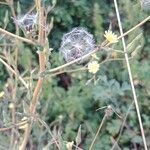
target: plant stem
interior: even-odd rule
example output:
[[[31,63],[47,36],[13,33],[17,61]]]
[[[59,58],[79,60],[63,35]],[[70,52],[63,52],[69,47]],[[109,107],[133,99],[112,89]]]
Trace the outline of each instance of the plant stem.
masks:
[[[131,32],[135,30],[135,29],[139,27],[149,20],[150,20],[150,16],[149,16],[146,18],[138,24],[129,30],[118,37],[118,39],[119,39],[127,35]]]
[[[34,115],[36,110],[36,106],[39,96],[40,91],[42,87],[43,82],[43,78],[39,77],[38,81],[37,82],[36,86],[34,90],[32,99],[30,105],[30,111],[31,115]],[[33,120],[31,120],[30,125],[29,123],[26,129],[25,128],[24,138],[22,143],[19,149],[20,150],[25,150],[26,145],[31,131]],[[40,68],[40,72],[44,71],[45,69],[45,56],[44,52],[39,52],[39,58]]]
[[[119,134],[117,138],[113,144],[112,148],[110,149],[113,150],[114,150],[120,138],[124,128],[124,126],[126,122],[128,116],[133,106],[134,102],[134,100],[133,100],[128,109],[124,118],[120,129]]]
[[[12,102],[14,103],[14,107],[10,110],[12,110],[12,123],[15,124],[16,122],[16,104],[15,106],[16,100],[16,96],[18,85],[17,87],[18,83],[18,78],[19,77],[15,76],[14,87],[12,93]],[[16,133],[15,132],[15,128],[16,127],[12,128],[11,140],[9,149],[12,149],[13,146],[13,150],[15,148],[16,144],[14,144],[17,138],[18,138]],[[18,72],[17,65],[18,67],[18,52],[19,50],[17,46],[15,49],[14,67],[15,72]],[[9,6],[11,10],[11,12],[14,18],[16,18],[16,15],[14,7],[14,0],[9,0],[11,1],[8,1]],[[17,24],[15,24],[16,33],[15,34],[19,36],[19,28]],[[17,38],[16,41],[17,45],[19,45],[19,41]]]
[[[28,89],[28,85],[27,84],[22,77],[15,72],[4,60],[0,58],[0,62],[7,67],[7,69],[11,71],[14,75],[18,77],[18,79],[22,82],[24,86]]]
[[[37,80],[37,84],[33,93],[32,102],[31,100],[30,109],[30,113],[33,114],[35,113],[36,105],[38,99],[39,93],[41,89],[43,82],[43,78],[39,77],[38,82]],[[44,52],[39,52],[39,56],[40,68],[40,73],[45,70],[45,56]]]
[[[92,150],[92,148],[94,144],[99,133],[103,125],[105,120],[106,120],[107,114],[106,112],[100,124],[95,136],[89,148],[89,150]]]
[[[144,149],[147,150],[148,150],[145,136],[142,122],[140,113],[139,108],[138,102],[136,94],[134,85],[133,80],[131,69],[129,61],[127,52],[126,47],[125,40],[123,36],[122,38],[123,32],[121,21],[118,7],[117,2],[117,0],[114,0],[115,7],[118,21],[120,33],[121,35],[123,47],[125,54],[125,58],[127,66],[129,77],[132,91],[133,95],[133,97],[136,109],[137,114],[140,127],[142,137],[144,145]]]
[[[12,37],[20,40],[30,44],[36,45],[36,43],[26,38],[24,38],[20,36],[14,34],[5,30],[1,28],[0,27],[0,32],[2,32],[4,34],[8,35]]]
[[[0,4],[7,5],[9,4],[5,2],[0,2]]]
[[[41,27],[41,24],[45,23],[44,9],[45,8],[41,7],[41,1],[36,2],[38,3],[38,7],[37,9],[39,13],[39,29],[38,42],[40,45],[44,45],[46,40],[45,39],[45,31],[43,27],[42,25]],[[34,116],[36,110],[36,106],[38,101],[40,92],[43,84],[43,78],[39,76],[36,86],[33,93],[32,99],[30,105],[30,111],[31,117],[32,115]],[[19,146],[19,150],[25,150],[29,137],[32,127],[33,119],[32,117],[31,119],[30,125],[29,123],[26,129],[25,128],[24,138],[22,142],[20,148]],[[46,64],[44,49],[43,50],[43,51],[38,50],[39,60],[39,73],[43,73],[41,72],[45,71],[45,62]]]

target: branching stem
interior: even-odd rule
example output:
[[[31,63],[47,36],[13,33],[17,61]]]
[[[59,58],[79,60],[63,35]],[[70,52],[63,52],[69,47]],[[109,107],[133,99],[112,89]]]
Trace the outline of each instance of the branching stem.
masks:
[[[82,59],[84,59],[95,53],[99,50],[101,49],[101,47],[109,46],[110,44],[111,43],[106,44],[105,41],[99,46],[97,47],[99,48],[97,48],[91,52],[79,58],[65,64],[55,68],[53,68],[47,71],[47,73],[50,73],[58,71],[68,66],[70,66],[70,65],[75,63],[81,60]],[[146,18],[138,24],[129,30],[118,37],[118,40],[127,35],[131,32],[132,32],[139,27],[149,20],[150,20],[150,16],[149,16]]]
[[[20,36],[16,35],[1,28],[0,27],[0,32],[9,36],[20,40],[27,43],[31,44],[36,45],[36,43],[26,38],[24,38]]]
[[[39,27],[38,43],[41,45],[44,45],[45,41],[46,41],[45,36],[45,31],[43,27],[43,26],[40,25],[41,24],[45,22],[44,9],[41,5],[41,1],[37,1],[37,4],[35,5],[38,5],[37,9],[39,13]],[[40,92],[43,84],[43,78],[39,76],[36,86],[33,93],[32,99],[30,105],[30,113],[32,117],[32,115],[34,116],[36,110],[36,106],[38,101]],[[29,137],[30,133],[32,128],[33,118],[31,118],[31,123],[29,124],[28,125],[26,129],[25,130],[24,137],[20,147],[19,150],[25,150]],[[39,73],[43,72],[44,70],[45,72],[45,64],[46,62],[45,57],[46,59],[45,55],[44,48],[43,51],[38,50],[39,60]]]

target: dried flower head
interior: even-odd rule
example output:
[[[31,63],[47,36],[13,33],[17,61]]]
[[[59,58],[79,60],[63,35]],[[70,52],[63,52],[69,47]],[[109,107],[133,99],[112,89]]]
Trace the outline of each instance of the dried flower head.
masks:
[[[70,32],[68,33],[63,36],[60,49],[59,49],[61,54],[63,55],[64,59],[68,62],[74,60],[83,56],[91,51],[95,48],[95,42],[92,34],[88,33],[84,28],[75,28]]]
[[[146,9],[150,9],[150,0],[140,0],[141,4],[142,7]]]
[[[33,29],[33,28],[37,23],[38,14],[37,13],[35,14],[25,14],[24,16],[16,17],[18,18],[13,18],[14,22],[20,27],[25,30],[29,31]]]
[[[118,42],[117,35],[112,32],[113,31],[107,30],[109,31],[105,31],[104,37],[109,41],[107,42],[113,43],[117,43]]]

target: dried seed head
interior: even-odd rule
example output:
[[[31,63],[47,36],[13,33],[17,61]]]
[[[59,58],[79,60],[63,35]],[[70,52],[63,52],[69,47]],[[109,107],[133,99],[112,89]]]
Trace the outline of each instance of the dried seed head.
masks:
[[[141,4],[141,6],[145,9],[150,9],[150,0],[140,0]]]
[[[33,29],[33,28],[37,23],[37,17],[38,17],[37,13],[35,14],[25,14],[24,16],[16,17],[18,18],[13,18],[14,22],[20,27],[25,30],[29,31]]]
[[[67,33],[63,36],[60,49],[59,49],[61,54],[67,62],[71,61],[83,56],[91,51],[95,48],[95,42],[92,34],[90,34],[83,28],[74,28],[71,32]]]

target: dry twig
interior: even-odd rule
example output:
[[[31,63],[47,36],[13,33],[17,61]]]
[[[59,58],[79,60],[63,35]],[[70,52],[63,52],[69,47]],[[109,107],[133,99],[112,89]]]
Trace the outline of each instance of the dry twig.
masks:
[[[126,63],[129,76],[131,87],[133,95],[133,97],[134,101],[137,114],[140,127],[142,137],[144,145],[144,149],[147,150],[148,150],[147,147],[146,139],[145,137],[144,130],[141,118],[141,116],[138,103],[137,97],[134,85],[133,80],[131,69],[128,56],[126,48],[125,40],[123,36],[123,31],[121,21],[118,7],[117,0],[114,0],[115,7],[118,21],[120,32],[121,36],[119,37],[121,37],[123,46]],[[148,18],[150,18],[149,16]]]

